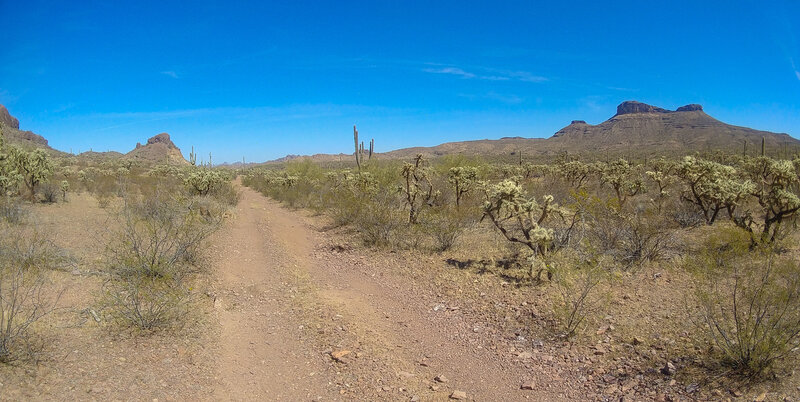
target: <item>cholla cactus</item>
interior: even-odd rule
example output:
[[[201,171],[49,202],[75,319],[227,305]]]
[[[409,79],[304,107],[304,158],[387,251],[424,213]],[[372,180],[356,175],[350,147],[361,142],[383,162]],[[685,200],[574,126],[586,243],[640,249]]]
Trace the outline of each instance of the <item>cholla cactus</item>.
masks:
[[[624,159],[617,160],[600,166],[599,171],[601,175],[601,183],[610,186],[614,191],[620,208],[624,205],[628,197],[636,195],[645,190],[642,180],[637,176],[635,171],[630,163]]]
[[[661,158],[651,162],[651,169],[645,172],[649,179],[655,183],[658,189],[658,199],[663,199],[669,196],[669,188],[675,183],[677,179],[674,175],[677,165],[677,164],[662,157]]]
[[[8,155],[4,152],[2,131],[0,131],[0,196],[5,196],[17,188],[22,177],[14,170]]]
[[[505,180],[489,189],[488,200],[484,205],[484,217],[488,217],[505,238],[509,241],[525,245],[536,255],[543,255],[548,252],[554,237],[553,230],[544,226],[549,219],[555,216],[563,217],[564,212],[558,205],[554,203],[551,195],[543,196],[540,203],[534,199],[526,197],[520,185],[511,180]]]
[[[575,188],[582,188],[583,186],[590,177],[590,175],[594,173],[595,169],[593,165],[584,163],[579,161],[570,161],[561,163],[555,168],[556,172],[568,183]]]
[[[33,201],[35,194],[35,189],[38,184],[52,175],[54,169],[52,163],[44,150],[38,149],[29,152],[12,146],[9,153],[9,158],[12,170],[19,176],[29,192],[29,199]]]
[[[406,201],[409,207],[409,215],[408,222],[412,224],[417,224],[419,210],[426,206],[432,206],[434,201],[438,195],[434,190],[429,176],[430,172],[427,163],[422,154],[418,154],[415,158],[413,163],[405,163],[400,173],[404,179],[404,184],[401,189],[405,196]]]
[[[478,171],[476,167],[452,167],[448,173],[448,181],[453,184],[456,198],[456,206],[460,207],[460,202],[463,196],[472,190],[477,179],[478,175]]]
[[[219,172],[205,168],[199,168],[190,173],[185,180],[185,183],[191,190],[200,195],[206,195],[213,191],[220,186],[221,186],[225,179]]]
[[[714,223],[720,211],[726,210],[730,216],[734,216],[736,208],[744,197],[753,191],[754,187],[753,183],[748,180],[739,180],[735,168],[710,161],[699,159],[688,155],[678,166],[677,175],[684,183],[686,187],[682,195],[682,199],[693,204],[699,208],[705,217],[706,223],[710,225]]]
[[[755,217],[752,211],[746,211],[732,216],[733,221],[740,227],[748,231],[751,235],[751,240],[755,243],[771,243],[785,234],[784,223],[795,218],[800,207],[800,198],[797,194],[800,177],[795,163],[787,160],[777,160],[764,156],[746,160],[743,167],[746,175],[753,184],[748,192],[757,199],[760,210]]]
[[[60,188],[62,193],[62,201],[66,201],[67,194],[70,189],[70,185],[68,181],[67,180],[63,180],[60,184]]]

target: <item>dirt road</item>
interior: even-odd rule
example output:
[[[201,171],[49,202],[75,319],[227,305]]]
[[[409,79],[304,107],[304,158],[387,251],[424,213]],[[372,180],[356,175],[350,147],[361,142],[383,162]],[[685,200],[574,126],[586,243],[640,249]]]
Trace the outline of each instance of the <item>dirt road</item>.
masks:
[[[312,229],[307,217],[287,209],[249,189],[241,187],[243,197],[232,218],[216,236],[210,250],[217,277],[215,309],[220,323],[216,399],[232,400],[443,400],[464,395],[471,400],[554,400],[568,398],[567,385],[538,383],[533,391],[520,389],[521,384],[537,378],[536,372],[500,357],[491,341],[491,332],[473,322],[458,310],[436,304],[435,295],[414,283],[413,279],[383,268],[380,261],[360,254],[357,250],[331,246],[333,240],[324,233]]]

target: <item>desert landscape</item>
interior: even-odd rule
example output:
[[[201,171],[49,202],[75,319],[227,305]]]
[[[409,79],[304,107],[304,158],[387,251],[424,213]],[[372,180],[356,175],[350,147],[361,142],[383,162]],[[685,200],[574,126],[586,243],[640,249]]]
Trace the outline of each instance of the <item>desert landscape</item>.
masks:
[[[800,142],[788,136],[724,125],[701,112],[700,106],[674,112],[625,101],[610,120],[595,127],[576,121],[546,140],[506,139],[379,153],[365,147],[354,128],[354,152],[347,160],[321,155],[239,166],[198,165],[194,151],[187,162],[167,133],[158,134],[126,154],[89,152],[75,155],[53,150],[42,136],[20,130],[18,121],[2,107],[2,240],[2,399],[303,400],[698,400],[717,399],[794,400],[800,392],[795,369],[800,333],[797,224]],[[634,143],[627,160],[617,155],[620,142]],[[667,148],[675,153],[655,157],[654,151]],[[724,149],[739,143],[738,153]]]
[[[800,6],[799,2],[604,2],[416,1],[66,2],[0,1],[0,299],[0,401],[659,401],[800,401]]]

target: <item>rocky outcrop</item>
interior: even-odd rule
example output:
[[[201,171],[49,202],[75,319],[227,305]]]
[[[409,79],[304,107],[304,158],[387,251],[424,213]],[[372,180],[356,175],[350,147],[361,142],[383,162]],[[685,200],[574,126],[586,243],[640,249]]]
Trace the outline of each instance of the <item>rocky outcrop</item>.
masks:
[[[188,163],[183,156],[179,148],[172,142],[168,133],[161,133],[148,139],[146,144],[137,143],[135,148],[126,155],[127,157],[147,162],[160,163],[165,163],[186,164]]]
[[[691,104],[684,106],[680,107],[675,111],[679,112],[698,111],[703,111],[703,107],[701,105],[697,104]]]
[[[19,121],[15,117],[11,116],[9,112],[5,106],[0,105],[0,122],[4,125],[15,129],[19,129]]]
[[[703,107],[698,104],[691,104],[680,107],[673,111],[657,107],[636,101],[624,101],[617,108],[617,116],[627,114],[650,113],[671,113],[680,112],[703,111]],[[573,124],[577,121],[573,121]]]
[[[636,101],[626,101],[617,106],[617,115],[631,114],[642,113],[669,113],[669,111],[665,109],[656,107],[643,103]]]

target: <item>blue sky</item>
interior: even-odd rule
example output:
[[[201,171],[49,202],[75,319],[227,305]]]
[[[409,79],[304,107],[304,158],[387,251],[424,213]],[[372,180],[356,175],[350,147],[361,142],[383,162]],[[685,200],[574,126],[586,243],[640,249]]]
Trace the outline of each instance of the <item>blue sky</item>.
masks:
[[[291,154],[352,152],[352,125],[357,123],[362,139],[374,138],[378,151],[450,141],[514,136],[547,137],[576,118],[596,124],[612,116],[621,100],[638,100],[671,109],[690,103],[701,103],[709,114],[728,123],[800,136],[800,2],[642,2],[577,2],[375,1],[355,2],[333,1],[230,2],[104,1],[56,2],[0,0],[0,101],[20,120],[22,128],[44,135],[55,148],[67,151],[112,150],[126,152],[156,133],[168,132],[187,155],[192,145],[202,156],[212,151],[215,162],[263,161]]]

